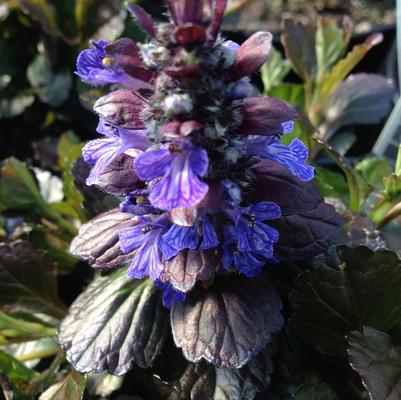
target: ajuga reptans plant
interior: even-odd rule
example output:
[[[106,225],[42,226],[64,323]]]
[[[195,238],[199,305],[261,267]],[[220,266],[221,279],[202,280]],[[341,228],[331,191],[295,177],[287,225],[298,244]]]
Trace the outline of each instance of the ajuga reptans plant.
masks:
[[[149,281],[165,307],[171,309],[171,326],[175,343],[190,361],[205,359],[219,367],[240,368],[265,347],[283,325],[280,296],[269,278],[269,272],[280,267],[280,263],[290,260],[313,257],[326,249],[338,226],[338,218],[332,207],[324,203],[313,183],[314,169],[308,163],[308,150],[302,142],[296,139],[286,146],[280,140],[293,129],[296,112],[291,106],[277,99],[259,96],[249,78],[267,60],[273,36],[266,32],[255,33],[241,45],[224,39],[219,32],[226,5],[224,0],[169,0],[168,5],[170,22],[156,25],[145,11],[136,5],[130,5],[130,11],[149,36],[147,43],[137,44],[127,37],[114,42],[98,41],[80,54],[77,63],[77,73],[83,81],[93,85],[112,85],[113,91],[97,100],[93,108],[99,116],[98,139],[89,142],[83,149],[84,160],[93,167],[86,182],[122,199],[120,207],[102,214],[83,226],[71,246],[72,253],[96,268],[128,267],[126,273],[130,279]],[[61,326],[59,338],[71,363],[81,372],[107,370],[117,374],[125,373],[136,358],[126,356],[120,342],[110,354],[102,354],[102,348],[91,353],[91,364],[77,349],[77,343],[85,342],[96,327],[86,326],[87,332],[70,332],[75,307]],[[117,343],[121,335],[117,327],[114,338]],[[134,333],[127,329],[124,338]],[[136,362],[144,367],[152,363]]]

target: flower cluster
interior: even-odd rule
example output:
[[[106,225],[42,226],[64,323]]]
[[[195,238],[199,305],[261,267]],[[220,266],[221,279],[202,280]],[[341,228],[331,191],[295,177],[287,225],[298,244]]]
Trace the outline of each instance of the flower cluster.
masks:
[[[156,25],[145,11],[136,5],[130,5],[130,11],[149,36],[148,43],[138,44],[126,38],[110,43],[105,41],[93,42],[93,48],[82,51],[77,62],[77,73],[84,82],[95,85],[112,85],[115,90],[101,98],[93,106],[99,117],[98,133],[104,136],[88,143],[83,150],[84,160],[93,166],[87,184],[96,184],[115,195],[124,196],[120,208],[121,212],[132,215],[132,223],[123,225],[118,232],[119,252],[129,256],[129,277],[140,279],[148,276],[163,292],[163,302],[166,306],[183,299],[195,284],[184,287],[166,271],[183,252],[198,252],[208,265],[196,274],[196,279],[208,283],[215,275],[235,272],[251,277],[259,275],[266,264],[277,264],[280,260],[274,249],[281,234],[271,223],[283,217],[279,202],[262,200],[255,192],[258,167],[272,163],[287,172],[300,182],[313,180],[314,170],[307,162],[308,150],[297,138],[286,146],[280,140],[293,129],[296,112],[290,105],[276,99],[258,95],[250,80],[250,75],[257,71],[267,59],[271,47],[272,35],[266,32],[255,33],[241,45],[224,39],[218,34],[227,1],[194,0],[180,1],[169,0],[168,5],[171,22]],[[267,192],[280,192],[279,183],[262,188]],[[113,180],[121,179],[121,169],[125,180],[117,185]]]

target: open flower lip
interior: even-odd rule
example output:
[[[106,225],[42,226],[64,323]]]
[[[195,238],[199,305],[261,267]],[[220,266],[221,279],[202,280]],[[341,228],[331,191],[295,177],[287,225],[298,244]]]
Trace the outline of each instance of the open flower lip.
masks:
[[[267,32],[257,32],[241,45],[222,39],[219,31],[227,0],[180,0],[166,2],[171,16],[169,23],[156,24],[138,5],[129,5],[131,13],[150,37],[145,44],[137,44],[126,37],[110,44],[104,41],[94,42],[94,48],[82,51],[77,62],[77,74],[88,83],[96,85],[112,85],[113,90],[95,102],[94,109],[100,118],[98,132],[102,137],[89,142],[83,149],[84,159],[94,167],[86,183],[111,188],[115,194],[125,196],[116,215],[123,215],[123,223],[111,224],[108,233],[113,235],[112,249],[101,249],[109,261],[114,252],[128,264],[128,276],[132,279],[149,279],[163,292],[162,301],[166,307],[195,298],[190,292],[206,290],[221,278],[228,279],[239,274],[245,279],[257,279],[270,267],[278,268],[285,255],[283,248],[286,236],[294,233],[290,225],[301,220],[313,227],[306,243],[309,257],[325,249],[338,222],[331,206],[323,205],[322,198],[310,194],[315,170],[308,163],[308,148],[297,138],[289,144],[283,144],[281,139],[292,131],[297,113],[291,105],[272,97],[256,96],[250,78],[266,60],[271,48],[271,35]],[[87,235],[92,224],[88,222],[74,242],[73,252],[99,267],[99,258],[91,257],[92,249],[87,246],[84,254],[79,248],[83,242],[79,235]],[[323,239],[319,235],[319,210],[325,218],[321,226],[331,224]],[[250,355],[245,352],[244,358],[236,361],[235,368],[249,360]],[[219,359],[207,356],[208,360],[219,366]],[[270,340],[270,333],[260,339],[263,344]],[[306,205],[307,196],[312,196],[313,204]],[[290,200],[282,196],[291,196],[292,190],[297,196]],[[278,301],[273,310],[281,310],[281,305]],[[126,191],[123,181],[128,176]],[[135,223],[131,225],[126,221],[131,218]],[[100,246],[93,241],[93,249]],[[279,254],[275,249],[281,244]]]

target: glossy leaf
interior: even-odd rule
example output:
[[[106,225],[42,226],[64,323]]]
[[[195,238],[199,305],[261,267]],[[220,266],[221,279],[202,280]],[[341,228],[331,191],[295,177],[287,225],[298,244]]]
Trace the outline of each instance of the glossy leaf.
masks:
[[[401,396],[401,348],[393,344],[391,337],[384,333],[370,327],[364,327],[362,332],[354,331],[348,336],[349,344],[348,354],[351,366],[360,376],[364,385],[367,389],[370,395],[370,400],[398,400]]]
[[[344,355],[346,344],[346,336],[351,330],[361,330],[363,325],[368,325],[386,331],[401,322],[401,311],[399,307],[401,300],[401,262],[394,252],[387,250],[372,251],[365,247],[351,248],[343,246],[331,248],[326,256],[316,258],[312,269],[300,275],[296,284],[297,288],[291,296],[291,303],[295,311],[290,320],[290,325],[303,339],[317,348],[321,352],[332,354]]]
[[[30,243],[22,241],[18,241],[10,244],[0,244],[0,305],[1,309],[11,314],[28,313],[46,313],[55,317],[59,318],[65,315],[65,309],[58,297],[57,290],[57,278],[56,269],[52,261],[48,255],[35,249]]]
[[[211,278],[215,273],[219,260],[213,251],[193,250],[187,250],[182,251],[171,259],[165,262],[164,268],[160,278],[163,282],[170,282],[176,290],[183,292],[188,292],[193,288],[198,280],[206,280]]]
[[[145,280],[141,281],[130,279],[127,275],[126,269],[121,269],[108,276],[96,278],[71,306],[69,314],[62,322],[59,328],[58,340],[64,351],[69,362],[80,372],[99,372],[106,371],[115,375],[123,375],[136,364],[144,368],[151,366],[163,347],[168,322],[167,312],[161,304],[160,294],[150,281]]]
[[[315,179],[314,181],[323,197],[343,197],[348,195],[348,186],[343,174],[315,165]]]
[[[282,216],[279,220],[269,221],[269,225],[277,229],[280,233],[279,240],[274,248],[276,257],[281,260],[302,259],[313,257],[327,249],[331,240],[339,230],[339,219],[333,207],[324,203],[322,198],[316,186],[311,182],[301,182],[284,168],[272,161],[262,161],[253,169],[256,177],[255,186],[254,201],[271,201],[277,203],[281,209]]]
[[[236,276],[228,276],[217,279],[211,287],[191,291],[184,303],[174,303],[171,312],[171,321],[174,340],[177,346],[182,348],[184,354],[187,359],[194,362],[204,359],[219,367],[239,368],[246,364],[257,353],[262,350],[271,339],[271,335],[280,331],[283,321],[281,314],[281,300],[273,286],[265,278],[247,278]]]
[[[275,350],[275,345],[269,345],[266,349],[257,354],[248,364],[240,369],[217,368],[203,361],[195,364],[189,363],[179,380],[173,383],[163,382],[155,376],[151,384],[160,398],[168,398],[168,400],[178,400],[182,399],[199,400],[219,400],[223,399],[238,400],[252,400],[257,393],[266,389],[270,382],[270,377],[273,371],[273,364],[271,358]]]
[[[382,75],[374,74],[359,73],[351,76],[342,82],[330,97],[324,111],[326,119],[322,127],[319,128],[322,137],[328,140],[341,126],[356,124],[377,124],[388,115],[391,110],[395,91],[393,82]]]
[[[113,209],[96,217],[85,224],[80,228],[79,233],[71,243],[70,250],[73,255],[87,262],[94,268],[109,268],[121,266],[128,261],[133,258],[133,252],[126,254],[121,251],[118,234],[120,229],[127,227],[137,225],[138,219],[127,213],[123,213],[118,209]]]
[[[82,400],[86,383],[86,377],[72,369],[61,381],[49,387],[45,392],[40,395],[39,400]]]

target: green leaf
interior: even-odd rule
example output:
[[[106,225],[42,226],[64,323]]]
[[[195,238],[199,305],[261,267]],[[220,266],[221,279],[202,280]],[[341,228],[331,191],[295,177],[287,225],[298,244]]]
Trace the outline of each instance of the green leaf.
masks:
[[[66,199],[67,207],[70,206],[69,211],[73,210],[75,215],[74,216],[79,218],[82,221],[86,221],[86,216],[83,207],[84,198],[75,185],[74,180],[74,176],[72,172],[72,167],[76,160],[81,156],[82,152],[83,143],[80,142],[78,137],[72,132],[67,132],[62,135],[59,142],[57,151],[59,159],[59,167],[61,168],[63,175],[63,186]]]
[[[26,164],[12,157],[5,160],[0,175],[0,202],[11,209],[15,209],[34,210],[39,212],[47,206],[41,195],[36,181],[32,173]]]
[[[319,351],[331,354],[344,355],[346,347],[346,335],[353,330],[361,330],[363,325],[368,325],[387,332],[401,321],[401,262],[394,251],[384,250],[372,251],[365,247],[352,248],[344,246],[339,246],[331,249],[326,256],[316,258],[312,269],[300,275],[297,281],[297,289],[291,294],[291,302],[295,310],[290,320],[291,327],[306,341],[316,347]]]
[[[315,165],[315,178],[314,182],[318,187],[320,192],[323,197],[336,197],[343,198],[348,195],[348,186],[343,174],[338,172],[332,171],[326,168]]]
[[[19,361],[11,355],[1,350],[0,351],[0,371],[5,374],[10,380],[10,381],[19,385],[20,384],[27,383],[38,376],[37,372],[24,366],[24,364]]]
[[[27,108],[33,104],[35,97],[31,94],[21,92],[17,94],[10,97],[5,97],[0,100],[0,118],[12,118],[22,114],[25,110]]]
[[[338,86],[354,68],[365,56],[370,49],[381,42],[384,37],[380,34],[375,34],[370,36],[361,44],[355,45],[351,51],[333,67],[330,73],[323,79],[321,84],[318,89],[318,95],[315,102],[317,104],[323,105]]]
[[[400,175],[401,177],[401,146],[400,144],[398,151],[396,163],[395,168],[395,175],[399,177]]]
[[[65,309],[58,297],[57,292],[57,272],[53,263],[49,256],[42,252],[37,251],[30,243],[22,241],[18,241],[10,244],[0,244],[0,308],[6,312],[14,315],[24,313],[46,313],[57,318],[59,318],[65,315]]]
[[[19,318],[15,318],[5,313],[0,311],[0,334],[5,337],[12,337],[10,338],[23,337],[27,338],[30,340],[44,337],[55,336],[56,333],[54,328],[46,326],[45,325],[28,321]]]
[[[330,70],[333,65],[342,57],[346,50],[350,34],[345,30],[349,23],[349,19],[347,18],[340,24],[334,18],[323,18],[321,17],[317,19],[316,44],[316,54],[318,69],[317,80],[321,81]]]
[[[292,400],[340,400],[336,393],[326,384],[322,383],[320,384],[306,384],[301,386],[292,397],[286,400],[294,399]]]
[[[284,83],[279,85],[272,87],[269,93],[270,96],[278,98],[295,106],[301,110],[303,110],[305,106],[305,99],[304,86],[300,84],[294,84]]]
[[[313,141],[325,151],[337,164],[341,169],[346,177],[349,193],[350,202],[349,207],[351,211],[356,212],[360,211],[368,195],[371,191],[371,187],[368,185],[360,174],[360,173],[350,166],[345,158],[339,154],[336,150],[320,139],[314,138]]]
[[[311,81],[317,72],[317,62],[315,48],[315,27],[311,25],[306,25],[292,18],[286,18],[284,21],[284,27],[281,39],[284,47],[286,56],[292,63],[294,71],[305,81]]]
[[[86,384],[86,377],[72,369],[61,381],[53,385],[40,395],[39,400],[82,400]]]
[[[163,348],[168,322],[167,310],[161,305],[160,293],[149,280],[135,280],[128,277],[126,269],[123,268],[104,277],[97,277],[71,306],[69,314],[62,322],[59,328],[58,341],[66,353],[67,360],[80,372],[97,372],[108,371],[114,375],[123,375],[136,364],[142,367],[150,367]]]
[[[367,389],[370,395],[370,400],[399,400],[401,396],[401,348],[392,343],[391,337],[382,332],[369,327],[363,327],[363,333],[356,331],[352,332],[349,336],[349,346],[348,353],[351,366],[360,376],[364,385]]]
[[[20,0],[20,6],[25,13],[35,20],[41,24],[44,30],[50,33],[58,33],[56,9],[53,7],[49,6],[48,1],[44,0]]]
[[[67,69],[58,71],[53,71],[48,58],[45,54],[38,54],[29,66],[27,70],[27,76],[30,83],[36,92],[41,101],[51,106],[56,107],[61,106],[68,98],[72,83],[71,73]]]
[[[272,48],[268,59],[261,69],[261,75],[264,87],[264,92],[266,95],[269,94],[271,89],[276,86],[282,84],[285,77],[291,70],[291,63],[287,60],[282,57],[280,52],[273,48]]]
[[[355,169],[360,172],[365,181],[370,185],[374,187],[378,187],[383,186],[383,178],[389,174],[390,168],[388,160],[383,158],[377,157],[369,157],[362,160],[355,165]]]

